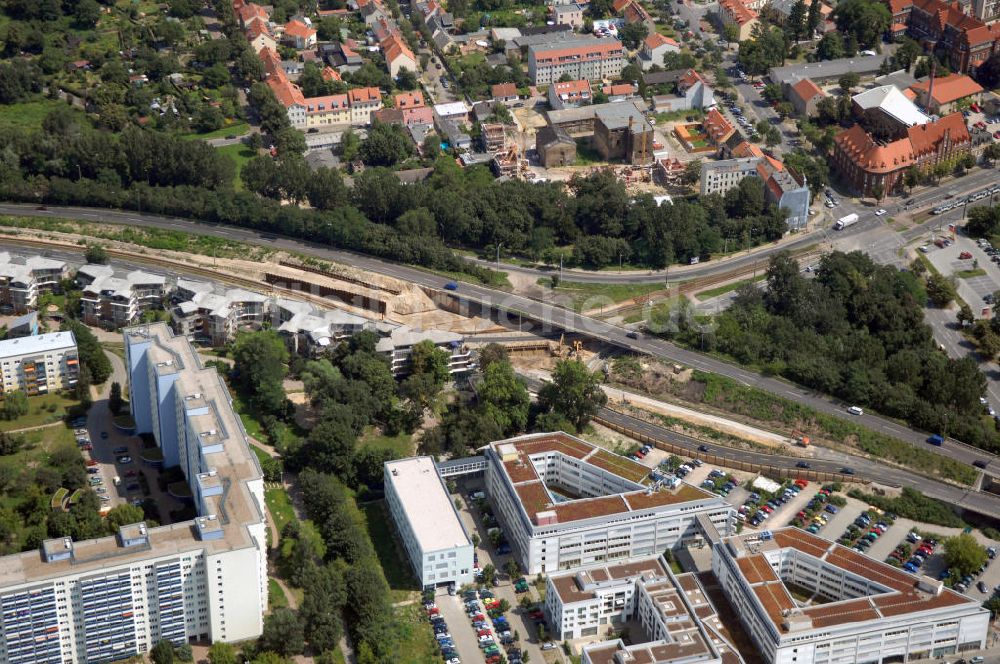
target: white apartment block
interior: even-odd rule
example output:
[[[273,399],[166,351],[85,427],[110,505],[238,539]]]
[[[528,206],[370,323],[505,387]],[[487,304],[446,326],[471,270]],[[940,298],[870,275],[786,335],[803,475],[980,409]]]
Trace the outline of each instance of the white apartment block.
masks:
[[[534,45],[528,48],[528,73],[534,85],[546,85],[559,81],[565,74],[573,80],[585,79],[590,81],[617,78],[627,63],[624,48],[618,40],[610,38],[598,38],[591,36],[580,36],[579,38],[569,39],[546,45]]]
[[[82,319],[89,325],[102,326],[116,329],[136,323],[144,311],[161,308],[167,291],[166,277],[135,270],[118,277],[113,267],[106,265],[87,264],[78,269],[76,280],[83,290],[81,298]]]
[[[785,528],[770,532],[725,538],[713,546],[713,569],[724,591],[765,661],[772,664],[863,664],[945,658],[985,647],[990,615],[977,601],[944,587],[942,583],[924,576],[912,575],[840,545],[795,528]],[[814,597],[805,602],[792,596],[786,583]]]
[[[719,620],[715,609],[695,576],[691,574],[674,575],[663,557],[656,556],[628,563],[587,567],[576,571],[548,576],[545,609],[556,636],[562,640],[605,637],[619,631],[631,622],[630,646],[618,639],[594,642],[583,647],[582,660],[585,664],[621,664],[640,662],[661,664],[697,662],[705,664],[738,663],[742,661],[738,653],[718,628]],[[641,635],[636,628],[636,622],[641,628]]]
[[[37,308],[39,293],[59,291],[61,281],[68,276],[68,269],[65,262],[36,255],[23,257],[0,251],[0,307],[9,306],[16,314],[26,313]]]
[[[152,433],[170,465],[179,465],[188,479],[200,517],[192,521],[151,528],[142,523],[123,526],[115,536],[77,542],[65,537],[45,541],[40,550],[0,558],[0,664],[89,664],[114,661],[148,651],[163,638],[179,644],[195,640],[236,642],[260,636],[267,604],[266,544],[262,474],[220,376],[212,369],[203,368],[196,352],[183,337],[174,337],[164,323],[124,330],[131,408],[139,433]]]
[[[67,331],[22,337],[0,341],[0,394],[22,390],[29,396],[44,394],[74,387],[79,375],[79,356],[74,333]]]
[[[484,449],[487,461],[486,489],[504,531],[526,574],[549,573],[602,563],[622,562],[651,556],[682,545],[707,541],[703,520],[725,537],[735,531],[734,510],[719,496],[682,482],[670,487],[651,479],[647,467],[562,432],[528,435],[492,443]]]
[[[442,330],[415,330],[406,326],[401,326],[392,330],[389,335],[379,340],[375,350],[389,358],[393,375],[399,377],[409,373],[410,367],[412,347],[423,341],[431,341],[436,346],[450,352],[449,367],[451,373],[468,371],[472,355],[464,343],[464,338],[459,334]]]
[[[713,162],[703,162],[701,172],[700,187],[702,196],[714,193],[723,194],[727,191],[738,186],[745,177],[757,176],[757,167],[761,159],[754,157],[731,159]]]
[[[170,298],[171,325],[176,333],[195,341],[222,346],[234,340],[239,331],[260,329],[267,322],[284,338],[292,352],[308,356],[329,348],[337,342],[373,326],[368,319],[340,310],[319,310],[304,301],[266,295],[242,289],[231,289],[217,293],[215,284],[180,278]]]
[[[422,587],[429,587],[453,582],[458,586],[473,582],[474,548],[431,457],[423,456],[387,462],[384,466],[385,497],[398,532]]]

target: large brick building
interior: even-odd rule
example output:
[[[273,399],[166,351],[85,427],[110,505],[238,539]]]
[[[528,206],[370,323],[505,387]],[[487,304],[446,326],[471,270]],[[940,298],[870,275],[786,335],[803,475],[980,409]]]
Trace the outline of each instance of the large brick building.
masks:
[[[923,44],[926,48],[946,54],[950,68],[960,72],[972,72],[994,53],[1000,51],[1000,24],[987,25],[977,18],[964,13],[961,5],[957,2],[949,4],[943,0],[885,0],[893,16],[893,25],[906,25],[908,33]]]
[[[877,142],[858,124],[838,134],[834,139],[833,166],[855,191],[865,195],[872,195],[875,187],[881,187],[884,194],[889,194],[902,186],[902,176],[908,168],[926,169],[939,163],[952,160],[969,152],[971,148],[971,139],[962,115],[957,112],[935,121],[909,127],[902,138],[889,142]]]

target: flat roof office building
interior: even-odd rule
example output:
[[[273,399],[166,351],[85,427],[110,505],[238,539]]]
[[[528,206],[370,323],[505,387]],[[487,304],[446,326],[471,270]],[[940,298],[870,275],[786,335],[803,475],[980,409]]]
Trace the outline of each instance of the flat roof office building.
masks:
[[[170,465],[179,465],[185,473],[199,515],[195,520],[152,528],[143,523],[123,525],[115,536],[74,542],[69,537],[46,540],[39,550],[0,558],[0,664],[84,664],[114,661],[148,651],[161,639],[180,644],[193,640],[234,642],[259,637],[267,604],[266,548],[262,473],[231,404],[229,394],[215,370],[202,368],[197,354],[186,340],[172,335],[165,323],[124,330],[125,346],[132,412],[140,433],[152,433]]]
[[[792,527],[726,538],[713,545],[713,569],[723,590],[764,659],[773,664],[815,664],[894,662],[942,658],[985,647],[990,615],[977,601],[944,587],[942,583],[920,575],[912,575],[860,553]],[[792,584],[798,592],[793,596],[786,584]],[[801,593],[809,594],[809,599],[801,600]]]
[[[424,456],[387,462],[384,466],[385,497],[400,536],[415,572],[423,587],[431,587],[444,583],[466,584],[473,581],[474,551],[470,540],[432,458]]]
[[[669,487],[651,477],[649,468],[567,434],[560,432],[528,435],[492,443],[484,448],[487,461],[486,488],[503,529],[526,574],[550,573],[583,566],[644,558],[684,544],[707,541],[702,520],[724,537],[735,531],[734,510],[719,496],[682,482]]]
[[[593,642],[583,646],[582,661],[586,664],[620,664],[633,663],[660,664],[698,662],[702,664],[742,664],[741,657],[729,641],[727,632],[722,628],[715,608],[694,574],[674,575],[662,557],[658,556],[621,564],[594,566],[548,576],[544,607],[555,634],[561,640],[611,636],[611,640]],[[627,624],[629,628],[629,644],[615,637]]]

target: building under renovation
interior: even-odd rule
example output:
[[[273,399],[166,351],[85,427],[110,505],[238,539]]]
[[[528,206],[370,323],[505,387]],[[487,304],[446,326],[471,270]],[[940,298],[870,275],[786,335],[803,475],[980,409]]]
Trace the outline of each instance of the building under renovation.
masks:
[[[635,165],[647,165],[653,163],[653,131],[643,114],[631,100],[548,112],[548,124],[555,130],[563,130],[569,138],[588,140],[604,161],[622,161]]]

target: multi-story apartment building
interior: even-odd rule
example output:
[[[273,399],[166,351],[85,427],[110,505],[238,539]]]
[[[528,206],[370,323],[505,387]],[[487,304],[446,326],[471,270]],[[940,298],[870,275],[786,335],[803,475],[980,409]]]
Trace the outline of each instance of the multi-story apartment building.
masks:
[[[497,516],[526,574],[548,573],[606,562],[625,561],[645,557],[685,544],[704,541],[702,519],[723,534],[731,533],[735,525],[734,510],[717,495],[681,482],[670,488],[651,477],[647,467],[562,432],[528,435],[492,443],[484,449],[487,460],[486,487]]]
[[[858,662],[901,662],[931,658],[938,659],[985,647],[990,615],[980,602],[944,587],[942,583],[920,575],[914,576],[855,551],[795,528],[784,528],[779,530],[725,538],[713,545],[713,570],[725,593],[766,663],[773,664],[852,664]],[[814,601],[802,602],[800,593],[815,597]],[[794,597],[788,586],[797,589]]]
[[[138,321],[143,312],[152,309],[161,309],[167,292],[166,277],[137,270],[131,271],[122,276],[117,276],[114,269],[107,265],[86,264],[77,271],[76,281],[82,288],[81,305],[83,321],[89,325],[117,328],[128,326]]]
[[[27,257],[13,256],[7,252],[0,252],[0,307],[8,306],[17,314],[25,313],[37,307],[38,295],[44,292],[58,291],[62,280],[68,277],[68,269],[65,262],[36,255]]]
[[[391,461],[384,464],[385,497],[399,535],[422,587],[433,587],[440,584],[453,583],[459,586],[473,581],[474,547],[458,515],[432,458],[425,456]]]
[[[360,88],[350,90],[346,93],[316,97],[306,97],[299,86],[292,82],[283,68],[280,56],[270,48],[265,47],[259,51],[258,56],[263,62],[267,78],[266,82],[274,93],[276,98],[286,109],[290,124],[297,129],[303,130],[341,124],[366,125],[370,124],[374,113],[382,108],[381,96],[377,88]]]
[[[30,396],[71,388],[76,385],[79,373],[79,356],[75,338],[72,332],[66,331],[4,340],[0,341],[0,394],[21,390]]]
[[[168,464],[181,467],[187,478],[199,516],[192,521],[157,527],[139,523],[122,526],[115,536],[76,542],[67,537],[44,541],[39,551],[7,556],[0,561],[0,664],[89,664],[114,661],[148,651],[159,641],[240,641],[260,636],[267,603],[266,543],[262,474],[220,376],[212,369],[203,368],[196,352],[184,338],[174,337],[164,323],[125,330],[124,336],[131,408],[139,433],[152,433]]]
[[[641,625],[642,637],[635,628],[631,634],[631,646],[619,639],[591,643],[583,647],[582,661],[587,664],[619,664],[635,662],[662,664],[697,662],[706,664],[743,662],[740,655],[718,628],[717,612],[694,574],[674,575],[662,557],[657,556],[622,564],[594,566],[552,575],[547,578],[545,609],[555,636],[563,640],[606,636],[620,631],[629,623]]]
[[[389,358],[393,374],[398,377],[409,374],[412,348],[420,342],[428,341],[450,353],[449,366],[451,373],[467,372],[472,355],[464,343],[464,338],[459,334],[442,330],[415,330],[406,326],[402,326],[392,330],[389,335],[379,340],[376,345],[376,351]]]
[[[707,161],[702,163],[700,182],[700,190],[702,196],[715,193],[723,194],[730,189],[735,188],[744,178],[756,175],[759,158],[750,157],[713,162]]]
[[[763,182],[765,198],[788,213],[787,226],[790,231],[805,227],[808,222],[811,195],[805,178],[789,170],[784,163],[767,155],[747,157],[703,163],[701,174],[701,195],[713,193],[722,194],[738,185],[745,177],[757,177]]]
[[[621,42],[612,38],[598,38],[591,36],[581,36],[551,44],[530,46],[528,52],[528,70],[532,83],[536,85],[546,85],[559,81],[562,77],[567,75],[572,79],[596,80],[617,78],[626,64],[626,55]]]
[[[215,294],[213,284],[178,278],[176,290],[170,298],[174,305],[171,309],[172,327],[177,334],[204,339],[214,346],[222,346],[233,340],[240,329],[258,329],[268,317],[268,297],[262,294],[240,289],[229,290],[222,294]]]

